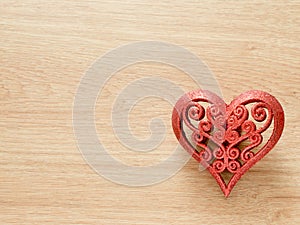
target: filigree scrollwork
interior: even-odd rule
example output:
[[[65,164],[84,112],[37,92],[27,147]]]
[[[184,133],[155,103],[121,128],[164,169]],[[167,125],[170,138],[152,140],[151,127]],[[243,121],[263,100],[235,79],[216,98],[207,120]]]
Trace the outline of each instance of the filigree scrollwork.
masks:
[[[243,94],[234,100],[228,105],[219,97],[211,92],[199,90],[190,92],[180,98],[174,107],[172,119],[172,124],[175,135],[184,148],[199,162],[207,168],[217,181],[225,195],[228,196],[234,186],[244,173],[272,149],[279,139],[283,130],[284,122],[284,112],[279,102],[272,96],[267,93],[260,91],[250,91]],[[263,133],[270,127],[273,122],[273,129],[271,134],[266,143],[262,145],[263,141]],[[225,182],[221,174],[226,171],[230,173],[231,177],[227,184]]]
[[[232,173],[236,173],[241,167],[245,163],[251,159],[255,154],[252,150],[261,144],[263,139],[261,134],[271,125],[272,119],[272,113],[270,105],[262,102],[258,102],[251,105],[248,103],[236,105],[231,111],[224,112],[215,104],[208,102],[209,106],[205,109],[201,104],[201,101],[197,100],[198,101],[191,101],[184,107],[183,120],[185,125],[192,131],[191,140],[200,148],[199,152],[204,160],[210,163],[215,170],[220,173],[226,170]],[[239,145],[244,141],[248,141],[248,145],[241,149]],[[208,145],[208,141],[212,141],[216,146],[214,150]],[[257,127],[257,123],[262,123],[262,127]],[[196,122],[198,126],[195,125]]]

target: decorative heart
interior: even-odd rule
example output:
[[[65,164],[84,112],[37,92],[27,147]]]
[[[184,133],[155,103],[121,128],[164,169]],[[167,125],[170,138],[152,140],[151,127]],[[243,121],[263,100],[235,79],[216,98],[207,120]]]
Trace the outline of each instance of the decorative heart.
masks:
[[[172,124],[174,132],[181,145],[200,163],[206,168],[216,180],[226,197],[228,197],[233,188],[244,173],[246,173],[252,166],[266,155],[275,145],[278,141],[283,131],[284,123],[284,113],[281,105],[275,98],[266,92],[258,91],[249,91],[239,96],[228,105],[219,97],[215,94],[206,90],[198,90],[187,93],[179,99],[174,108],[172,118]],[[273,125],[273,130],[267,142],[263,145],[263,138],[262,134],[267,132]],[[224,179],[225,175],[229,175],[230,179],[227,184]]]

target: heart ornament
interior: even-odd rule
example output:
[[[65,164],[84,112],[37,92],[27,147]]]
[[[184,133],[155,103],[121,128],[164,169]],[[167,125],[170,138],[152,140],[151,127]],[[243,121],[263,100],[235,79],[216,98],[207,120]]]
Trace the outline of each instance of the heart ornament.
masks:
[[[278,101],[271,95],[265,92],[253,90],[243,93],[235,99],[228,105],[217,95],[207,90],[196,90],[185,94],[178,100],[173,110],[172,119],[172,124],[174,132],[178,140],[185,150],[203,166],[207,169],[216,180],[225,196],[228,197],[234,187],[243,174],[245,174],[252,166],[266,155],[277,143],[283,131],[284,123],[284,112],[282,107]],[[264,136],[268,134],[268,139]]]

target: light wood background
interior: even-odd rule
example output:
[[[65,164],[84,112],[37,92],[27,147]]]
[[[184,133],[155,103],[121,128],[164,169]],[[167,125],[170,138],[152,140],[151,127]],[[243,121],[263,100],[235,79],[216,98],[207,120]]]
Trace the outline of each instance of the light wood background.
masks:
[[[300,1],[106,1],[28,0],[23,1],[1,0],[0,5],[0,149],[0,224],[300,224],[300,175],[299,120],[300,80],[299,76],[300,62]],[[278,145],[240,180],[229,198],[225,199],[214,179],[206,172],[199,173],[197,164],[192,158],[181,171],[171,178],[159,184],[140,188],[129,187],[116,184],[104,179],[88,166],[77,148],[72,126],[72,110],[75,93],[82,76],[90,65],[100,56],[106,52],[121,45],[140,40],[155,40],[168,42],[183,46],[200,57],[215,74],[226,102],[248,89],[260,89],[272,93],[283,105],[286,115],[285,131]],[[149,135],[148,120],[157,115],[166,121],[168,131],[166,141],[157,149],[148,154],[134,153],[120,145],[112,132],[110,119],[111,105],[119,90],[131,81],[144,76],[152,75],[169,78],[187,91],[196,88],[195,83],[184,73],[166,65],[155,63],[141,63],[120,71],[108,82],[100,96],[96,108],[98,134],[106,139],[104,144],[114,157],[129,165],[150,165],[166,158],[177,143],[171,129],[171,105],[159,99],[146,98],[133,109],[130,120],[132,132],[143,139]]]

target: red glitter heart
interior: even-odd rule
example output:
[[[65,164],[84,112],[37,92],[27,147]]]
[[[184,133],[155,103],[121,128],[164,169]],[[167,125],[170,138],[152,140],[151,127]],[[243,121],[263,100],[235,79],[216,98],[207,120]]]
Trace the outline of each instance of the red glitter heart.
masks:
[[[181,145],[200,163],[206,168],[216,180],[226,197],[228,197],[233,188],[244,173],[246,173],[252,166],[266,155],[275,145],[278,141],[283,131],[284,123],[284,113],[281,105],[275,98],[266,92],[258,91],[249,91],[240,95],[227,106],[222,99],[212,92],[204,90],[198,90],[187,93],[179,99],[174,108],[172,118],[172,124],[174,132]],[[264,145],[262,134],[273,128],[271,135]],[[227,184],[224,178],[225,174],[230,175],[230,179]]]

